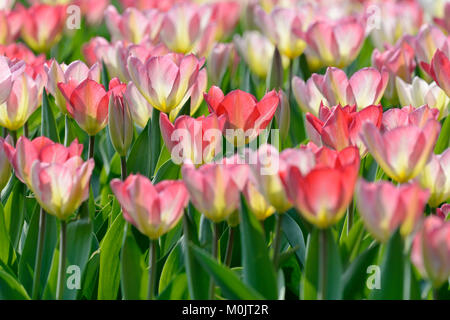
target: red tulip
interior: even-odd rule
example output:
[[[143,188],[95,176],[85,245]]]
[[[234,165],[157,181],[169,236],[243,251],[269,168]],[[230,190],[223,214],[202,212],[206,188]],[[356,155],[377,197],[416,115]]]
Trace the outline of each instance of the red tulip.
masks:
[[[449,59],[450,51],[450,44],[447,50],[449,52],[447,55],[442,51],[438,49],[435,53],[432,59],[430,64],[422,62],[421,65],[424,69],[444,91],[450,97],[450,57]]]

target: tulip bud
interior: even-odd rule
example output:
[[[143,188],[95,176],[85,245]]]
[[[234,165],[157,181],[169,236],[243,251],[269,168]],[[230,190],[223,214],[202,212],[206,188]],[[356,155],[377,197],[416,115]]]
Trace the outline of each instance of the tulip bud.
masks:
[[[290,124],[290,106],[288,96],[283,92],[285,91],[281,91],[279,92],[280,102],[279,106],[276,110],[275,115],[280,133],[280,137],[283,141],[284,140],[288,137]]]
[[[270,70],[268,76],[266,80],[266,90],[270,90],[274,89],[279,90],[282,88],[283,84],[283,74],[284,72],[282,64],[282,59],[279,51],[277,47],[275,47]]]
[[[429,279],[434,288],[438,288],[446,282],[450,276],[450,222],[444,220],[435,216],[429,216],[425,221],[422,230],[415,236],[413,243],[411,255],[411,260],[423,276]]]
[[[120,95],[113,94],[110,95],[109,105],[109,109],[108,124],[110,137],[114,148],[121,157],[126,156],[128,150],[131,145],[133,137],[134,129],[130,111],[129,109],[128,102]]]
[[[276,212],[275,208],[268,203],[264,197],[258,190],[253,181],[252,183],[249,178],[243,192],[251,212],[255,215],[258,220],[263,221],[270,216]]]

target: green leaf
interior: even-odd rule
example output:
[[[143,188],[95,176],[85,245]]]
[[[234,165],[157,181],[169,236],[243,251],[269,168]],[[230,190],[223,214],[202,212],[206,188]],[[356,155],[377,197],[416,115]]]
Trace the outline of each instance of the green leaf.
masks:
[[[109,83],[110,79],[109,77],[107,68],[103,60],[102,61],[101,79],[101,82],[107,91],[108,89],[109,91]]]
[[[450,145],[450,116],[447,116],[445,120],[443,122],[441,130],[437,141],[435,146],[434,153],[436,154],[440,154],[447,149]]]
[[[120,267],[122,296],[125,300],[142,299],[146,298],[148,287],[148,263],[145,258],[145,254],[140,249],[135,239],[131,230],[130,225],[126,224],[125,236],[121,254],[121,262]]]
[[[347,260],[352,261],[357,255],[359,251],[363,237],[365,233],[364,225],[362,220],[358,220],[353,226],[350,230],[349,234],[347,236],[347,227],[346,223],[344,224],[339,242],[340,242],[340,251],[342,259],[345,263]]]
[[[17,257],[14,249],[11,243],[7,228],[5,221],[5,215],[3,207],[0,202],[0,260],[6,265],[12,266],[15,262]]]
[[[308,238],[307,249],[306,263],[302,280],[302,286],[301,295],[304,300],[328,299],[334,300],[341,299],[342,294],[341,275],[341,265],[339,253],[332,231],[330,229],[322,230],[315,228]]]
[[[209,290],[210,278],[206,272],[203,269],[197,260],[194,256],[193,250],[189,244],[192,243],[197,245],[199,244],[197,228],[194,219],[194,208],[190,203],[188,209],[185,213],[183,219],[183,251],[186,273],[188,281],[188,286],[191,299],[198,300],[204,300],[209,298]]]
[[[154,176],[157,164],[161,151],[161,134],[159,121],[160,119],[160,111],[155,108],[153,108],[151,121],[150,140],[150,177]]]
[[[174,180],[178,179],[180,172],[181,168],[180,165],[175,164],[171,159],[169,159],[162,165],[156,173],[153,179],[152,183],[155,184],[164,180]]]
[[[275,47],[271,65],[271,67],[267,76],[266,81],[266,90],[269,91],[274,89],[279,90],[282,88],[283,84],[283,72],[282,59],[279,51],[277,47]]]
[[[192,249],[196,259],[197,259],[205,270],[213,277],[215,282],[221,289],[224,295],[232,299],[249,300],[256,300],[265,299],[253,289],[245,285],[233,271],[226,267],[220,264],[207,253],[203,250],[196,246],[191,244],[190,246]],[[260,282],[263,282],[262,278]]]
[[[343,299],[356,299],[360,298],[359,294],[362,294],[363,290],[366,285],[366,279],[368,275],[367,268],[374,263],[376,257],[379,250],[379,245],[377,244],[367,249],[353,261],[342,276],[343,288]]]
[[[384,253],[381,266],[381,289],[373,289],[369,299],[385,300],[400,299],[403,299],[404,262],[404,256],[403,252],[404,246],[403,240],[400,233],[398,229],[391,237],[387,245],[387,247]]]
[[[122,239],[124,230],[125,221],[121,215],[118,215],[104,237],[100,244],[100,265],[99,276],[98,299],[101,300],[107,300],[116,299],[117,297],[120,281],[120,263],[119,256],[122,243],[119,239]]]
[[[160,300],[184,300],[188,298],[188,286],[187,277],[185,273],[181,273],[176,275],[170,283],[166,286],[164,291],[160,293],[157,299]]]
[[[56,124],[54,116],[49,104],[48,98],[45,88],[42,95],[42,103],[41,110],[42,114],[41,127],[41,135],[49,138],[53,141],[59,143],[60,141]]]
[[[263,296],[268,299],[277,299],[278,295],[277,284],[277,276],[272,262],[269,257],[268,249],[264,240],[263,232],[260,224],[254,215],[250,213],[248,207],[242,194],[241,194],[240,217],[241,215],[240,231],[241,235],[244,282],[260,293]]]
[[[146,126],[139,135],[132,146],[130,153],[127,160],[127,172],[131,174],[132,173],[134,174],[139,173],[143,175],[148,177],[150,173],[150,166],[149,155],[151,155],[150,139],[151,121],[150,119]]]
[[[12,246],[17,250],[20,238],[22,234],[22,228],[24,223],[25,211],[25,196],[26,188],[24,184],[17,179],[10,196],[7,201],[4,209],[5,216],[4,216],[6,227],[8,231]]]
[[[290,216],[286,214],[282,220],[282,229],[289,243],[292,248],[298,248],[295,250],[295,254],[301,267],[304,267],[305,263],[305,257],[306,249],[303,234],[300,228],[296,222]]]
[[[181,238],[177,244],[170,253],[164,264],[161,274],[159,284],[159,288],[158,292],[163,292],[166,288],[181,271],[184,267],[184,258],[182,248],[182,240]]]
[[[27,293],[23,286],[11,275],[1,268],[0,269],[0,300],[29,300],[30,298]]]

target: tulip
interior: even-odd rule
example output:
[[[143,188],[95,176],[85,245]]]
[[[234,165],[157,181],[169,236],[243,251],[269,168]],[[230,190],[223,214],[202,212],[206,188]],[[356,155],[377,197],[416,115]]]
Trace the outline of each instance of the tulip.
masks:
[[[384,69],[389,72],[389,80],[387,89],[384,96],[389,99],[396,99],[395,82],[395,78],[399,77],[403,80],[410,83],[412,79],[412,75],[416,67],[416,64],[414,58],[414,50],[405,38],[403,38],[394,46],[389,47],[382,53],[376,49],[373,51],[372,58],[372,65],[376,67],[379,71]]]
[[[387,181],[381,181],[372,183],[359,179],[356,189],[356,199],[360,215],[366,227],[374,238],[380,242],[384,242],[388,241],[391,235],[399,228],[403,238],[412,233],[419,223],[423,215],[423,211],[429,195],[429,191],[421,189],[417,183],[397,186]]]
[[[6,11],[0,9],[0,44],[7,44],[12,43],[16,41],[19,35],[21,29],[22,23],[22,15],[17,11]]]
[[[110,93],[105,90],[104,86],[91,79],[86,79],[74,88],[71,84],[58,83],[58,87],[69,103],[67,105],[67,110],[71,117],[73,117],[80,127],[90,136],[94,136],[107,125],[108,117],[108,109]]]
[[[318,74],[314,74],[305,82],[301,79],[295,76],[292,80],[293,93],[299,105],[304,112],[309,112],[318,117],[321,102],[325,105],[356,105],[359,110],[371,105],[379,104],[388,83],[388,73],[384,70],[380,72],[374,68],[363,68],[355,73],[348,79],[344,71],[330,66],[327,70],[324,76]]]
[[[422,230],[415,236],[412,247],[411,258],[412,261],[421,274],[429,280],[434,288],[438,288],[444,284],[450,276],[450,222],[444,220],[438,217],[430,216],[425,221]]]
[[[216,25],[215,30],[215,39],[219,40],[223,39],[231,33],[236,26],[239,20],[240,16],[240,5],[239,1],[221,1],[215,2],[211,4],[211,23],[214,23]]]
[[[137,89],[133,82],[129,82],[126,90],[124,94],[124,97],[127,102],[133,121],[142,128],[146,126],[152,114],[152,107]]]
[[[450,96],[450,61],[449,57],[450,53],[450,45],[447,51],[449,52],[447,55],[442,51],[438,49],[434,55],[432,59],[430,64],[422,62],[421,65],[424,70],[429,74],[441,89],[445,92],[447,96]]]
[[[264,197],[259,191],[255,185],[249,179],[247,182],[243,191],[247,203],[249,207],[251,212],[255,215],[258,220],[263,221],[270,216],[275,213],[276,209],[268,203]]]
[[[132,81],[139,91],[146,99],[152,107],[166,113],[171,113],[172,120],[191,95],[193,87],[198,79],[199,71],[205,61],[203,59],[199,60],[193,54],[185,56],[181,54],[175,54],[171,53],[163,56],[152,57],[148,59],[143,63],[137,58],[132,56],[128,58],[128,68]]]
[[[290,114],[291,110],[290,108],[288,95],[283,92],[285,91],[280,90],[279,93],[280,102],[279,104],[279,108],[276,109],[275,115],[279,130],[280,130],[280,136],[282,140],[288,139],[287,138],[289,133],[290,123]]]
[[[444,204],[439,208],[436,209],[436,215],[441,218],[447,221],[450,214],[450,204],[446,203],[447,204]]]
[[[12,139],[8,138],[6,140],[0,137],[0,190],[4,190],[3,189],[6,185],[11,175],[11,166],[5,150],[5,144],[7,143],[11,144],[13,142],[11,141],[5,142]]]
[[[214,114],[197,118],[193,118],[185,115],[178,117],[172,125],[166,113],[160,113],[160,125],[162,136],[167,148],[171,153],[172,161],[180,165],[187,158],[196,165],[200,165],[212,161],[222,149],[222,133],[225,121],[224,115],[218,117]]]
[[[261,7],[257,6],[255,10],[256,23],[266,37],[270,39],[275,46],[281,51],[279,52],[290,59],[294,59],[301,55],[306,48],[306,44],[302,30],[303,17],[300,9],[288,8],[276,8],[268,15]]]
[[[432,152],[440,130],[440,123],[432,118],[422,127],[413,124],[397,127],[382,133],[376,126],[371,123],[365,123],[362,129],[361,138],[369,151],[374,158],[387,175],[396,181],[401,183],[406,182],[415,177],[422,171]]]
[[[124,217],[128,222],[132,224],[143,234],[153,240],[157,239],[172,229],[178,222],[182,216],[184,208],[187,206],[189,199],[188,194],[182,181],[163,181],[154,185],[146,177],[139,175],[130,175],[124,182],[117,179],[111,180],[111,187],[122,208]]]
[[[306,41],[309,47],[305,52],[310,69],[318,69],[323,66],[331,66],[343,68],[349,65],[357,56],[362,47],[365,37],[365,27],[363,23],[354,18],[345,18],[332,23],[324,20],[320,20],[312,24],[306,31]]]
[[[402,108],[393,108],[386,111],[383,116],[381,127],[382,131],[388,131],[399,127],[411,125],[416,126],[423,128],[428,121],[432,119],[437,120],[440,112],[436,109],[432,109],[425,105],[424,106],[417,108],[411,106],[407,106]]]
[[[440,27],[448,33],[446,34],[450,34],[450,22],[448,18],[450,15],[450,5],[447,1],[446,3],[443,12],[442,18],[434,18],[434,22]]]
[[[450,100],[443,90],[439,88],[435,82],[429,84],[424,80],[415,76],[411,84],[404,82],[401,78],[397,77],[396,82],[397,95],[398,95],[401,105],[405,106],[410,105],[416,108],[427,105],[431,108],[435,108],[439,110],[439,115],[438,119],[440,120],[446,117],[449,111],[448,106]]]
[[[239,58],[234,47],[233,43],[218,43],[214,45],[208,58],[207,71],[208,69],[208,76],[211,80],[214,85],[220,85],[224,76],[226,71],[230,68],[233,73],[237,67]]]
[[[103,21],[104,13],[108,6],[110,1],[108,0],[74,0],[74,4],[80,7],[81,11],[83,15],[86,19],[87,24],[91,26],[97,26]]]
[[[358,174],[360,158],[358,149],[354,147],[347,147],[338,153],[334,163],[324,164],[319,162],[314,166],[310,167],[305,170],[301,170],[296,164],[288,165],[284,173],[280,175],[288,198],[293,204],[296,209],[303,215],[305,219],[319,228],[324,229],[334,224],[340,220],[345,213],[348,206],[352,200],[353,192]],[[309,150],[299,150],[306,152]]]
[[[247,167],[232,160],[226,160],[222,163],[207,163],[196,169],[193,163],[187,160],[182,167],[183,180],[189,193],[191,201],[196,208],[207,218],[215,223],[218,223],[228,219],[233,212],[238,209],[240,201],[240,192],[245,184],[248,176]]]
[[[241,146],[253,140],[268,126],[272,119],[279,103],[279,95],[273,90],[268,93],[258,102],[254,96],[241,90],[236,90],[232,91],[225,96],[220,88],[213,86],[205,96],[205,100],[211,113],[215,113],[219,117],[225,114],[226,118],[225,129],[227,130],[225,135],[228,140],[236,145]]]
[[[121,16],[113,5],[109,5],[105,12],[105,20],[113,42],[120,40],[124,40],[133,43],[140,43],[148,36],[152,42],[156,40],[162,25],[163,15],[155,10],[151,10],[148,12],[142,12],[134,8],[127,8]]]
[[[268,39],[256,31],[246,31],[243,36],[235,35],[233,41],[237,49],[241,56],[245,61],[252,72],[261,78],[266,78],[272,61],[275,47]],[[282,55],[282,60],[283,68],[287,68],[289,64],[289,59]]]
[[[121,94],[112,93],[109,98],[108,115],[108,122],[109,132],[112,144],[114,148],[121,157],[126,156],[128,150],[131,145],[133,139],[134,129],[133,123],[130,110],[127,102]]]
[[[255,180],[254,184],[269,204],[275,208],[278,213],[284,213],[293,206],[287,195],[280,177],[286,175],[286,171],[289,165],[298,166],[302,172],[305,172],[314,166],[315,160],[312,152],[298,149],[286,149],[280,155],[276,148],[271,145],[264,144],[255,152],[250,151],[250,169]]]
[[[94,164],[93,158],[84,163],[80,156],[74,156],[63,162],[46,162],[34,161],[32,165],[30,174],[31,178],[31,183],[30,187],[34,193],[37,201],[45,211],[63,221],[67,220],[76,210],[89,196],[89,184]]]
[[[318,118],[310,113],[306,113],[306,118],[310,125],[306,127],[312,142],[318,145],[322,143],[330,148],[339,151],[349,146],[356,146],[360,151],[361,158],[368,152],[360,138],[360,133],[364,123],[369,122],[380,128],[383,114],[383,110],[381,105],[375,106],[376,105],[369,106],[359,111],[356,111],[356,106],[347,106],[343,107],[338,105],[331,108],[321,105]],[[316,137],[320,137],[320,140],[316,141]]]
[[[5,153],[9,161],[13,167],[16,175],[18,179],[29,186],[31,185],[31,168],[34,162],[37,161],[44,163],[51,163],[55,162],[59,163],[63,163],[73,157],[77,157],[81,156],[83,145],[78,143],[77,138],[72,142],[69,147],[56,143],[44,136],[35,138],[31,141],[22,135],[18,140],[15,148],[7,141],[4,142],[3,147]]]
[[[60,64],[55,60],[53,60],[50,67],[44,66],[48,77],[46,88],[49,93],[55,97],[56,104],[63,114],[67,114],[66,100],[58,87],[58,83],[63,83],[74,88],[78,86],[84,79],[91,79],[97,82],[100,82],[100,68],[98,63],[95,63],[91,68],[87,67],[84,63],[78,60],[73,62],[67,66],[64,64]],[[66,94],[70,97],[70,92]]]
[[[10,10],[13,6],[15,2],[15,0],[3,0],[0,4],[0,10]]]
[[[0,56],[0,104],[3,104],[9,97],[15,81],[24,71],[25,65],[23,61],[14,62],[3,56]]]
[[[110,44],[109,43],[105,38],[101,37],[92,37],[90,41],[84,44],[82,48],[83,55],[88,65],[91,66],[97,62],[98,60],[96,53],[96,48],[100,46],[107,46]]]
[[[371,31],[371,39],[377,48],[381,50],[384,48],[385,44],[389,44],[393,45],[401,37],[406,34],[416,34],[423,22],[423,11],[417,1],[405,0],[401,0],[399,1],[385,1],[367,2],[367,6],[376,5],[379,17],[377,22],[380,24]]]
[[[23,22],[22,33],[22,37],[29,47],[38,52],[47,52],[61,39],[66,19],[66,6],[62,5],[54,6],[42,4],[36,4],[27,9],[22,8]]]
[[[428,189],[430,192],[430,197],[428,202],[431,207],[434,208],[438,207],[441,203],[450,199],[450,149],[448,149],[440,155],[432,154],[428,162],[417,177],[417,179],[420,183],[422,187]]]
[[[422,27],[412,43],[417,59],[421,62],[430,63],[437,49],[442,49],[445,44],[450,42],[441,30],[435,26],[426,24]]]
[[[23,73],[13,81],[11,90],[8,99],[0,105],[0,125],[12,131],[15,131],[22,127],[28,120],[32,113],[39,107],[42,84],[40,77],[35,81],[25,73]],[[8,79],[4,81],[5,86],[10,84]]]
[[[209,23],[211,15],[211,9],[207,6],[198,6],[194,4],[185,3],[181,3],[173,6],[165,15],[163,19],[160,35],[161,40],[171,51],[186,54],[195,52],[202,57],[208,50],[215,38],[215,25]]]

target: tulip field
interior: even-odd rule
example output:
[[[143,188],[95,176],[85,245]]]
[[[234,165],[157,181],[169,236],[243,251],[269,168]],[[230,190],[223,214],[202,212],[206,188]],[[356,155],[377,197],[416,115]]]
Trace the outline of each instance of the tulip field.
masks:
[[[448,300],[450,294],[450,0],[1,0],[0,18],[0,300]]]

